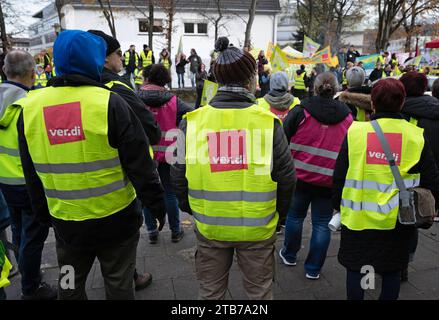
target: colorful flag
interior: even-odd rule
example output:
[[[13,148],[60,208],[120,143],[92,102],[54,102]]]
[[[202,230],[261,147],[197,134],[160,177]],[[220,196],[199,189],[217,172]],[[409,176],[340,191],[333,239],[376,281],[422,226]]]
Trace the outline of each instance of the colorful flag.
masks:
[[[320,44],[317,43],[310,38],[305,35],[304,37],[303,44],[303,57],[306,58],[311,58],[317,51],[320,47]]]
[[[337,67],[338,64],[339,66],[339,60],[337,56],[338,55],[333,55],[335,56],[332,56],[329,63],[326,63],[331,67]]]
[[[361,56],[356,59],[356,62],[363,62],[363,68],[366,70],[370,70],[375,68],[376,62],[380,54],[375,54],[371,55]]]
[[[208,80],[204,80],[204,82],[201,100],[200,105],[203,106],[209,104],[210,102],[216,94],[218,89],[218,84],[214,82]]]
[[[273,74],[274,73],[279,71],[283,71],[289,67],[289,63],[288,58],[286,53],[281,50],[279,46],[276,46],[270,60]]]
[[[310,59],[315,63],[330,63],[331,59],[331,51],[330,46],[328,46],[323,49],[315,53],[313,57]]]
[[[271,57],[274,51],[275,46],[274,46],[272,42],[269,42],[268,45],[266,53],[266,58],[269,60],[271,60]]]

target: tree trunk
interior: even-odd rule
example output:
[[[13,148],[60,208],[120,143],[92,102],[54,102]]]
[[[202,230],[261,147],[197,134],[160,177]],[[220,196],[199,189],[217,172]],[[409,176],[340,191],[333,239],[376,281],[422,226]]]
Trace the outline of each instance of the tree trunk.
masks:
[[[174,0],[171,0],[170,3],[168,14],[168,27],[167,31],[168,47],[168,52],[171,53],[172,44],[173,22],[175,11],[174,4]]]
[[[8,37],[6,31],[4,16],[2,6],[0,0],[0,35],[2,43],[3,54],[5,54],[7,53],[9,48],[8,41]]]
[[[149,0],[149,23],[148,40],[151,51],[153,51],[153,37],[154,19],[154,2],[153,0]]]
[[[116,38],[116,32],[114,18],[111,5],[110,2],[110,0],[106,0],[106,3],[108,7],[108,9],[105,8],[102,2],[102,0],[98,0],[98,1],[103,12],[104,16],[107,21],[110,31],[113,37]]]
[[[255,16],[256,10],[257,0],[252,0],[251,5],[251,7],[249,11],[249,19],[247,23],[245,34],[244,46],[251,47],[251,32],[252,26]]]

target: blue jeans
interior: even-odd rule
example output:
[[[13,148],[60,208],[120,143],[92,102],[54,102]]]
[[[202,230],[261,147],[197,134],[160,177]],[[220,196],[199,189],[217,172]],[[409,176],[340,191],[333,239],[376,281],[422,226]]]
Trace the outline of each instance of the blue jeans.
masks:
[[[35,216],[30,208],[23,208],[9,207],[11,218],[12,240],[13,244],[19,248],[18,256],[16,253],[16,259],[18,262],[18,267],[22,277],[22,293],[25,295],[31,295],[38,287],[41,281],[40,270],[41,260],[44,243],[48,235],[49,227],[38,222]]]
[[[310,245],[310,249],[304,265],[306,272],[312,275],[318,275],[324,263],[329,245],[331,236],[328,224],[332,217],[333,212],[331,198],[321,197],[316,193],[306,192],[299,189],[296,190],[292,204],[287,216],[285,228],[285,239],[282,254],[288,262],[295,262],[297,258],[297,253],[301,247],[303,223],[307,213],[309,205],[311,204],[312,230],[312,235]]]
[[[379,300],[397,300],[399,296],[400,288],[400,283],[401,271],[395,272],[389,272],[381,274],[382,278],[382,286],[380,295]],[[366,275],[359,272],[347,270],[347,277],[346,281],[347,293],[347,300],[364,300],[364,289],[361,288],[361,280]]]
[[[178,78],[178,85],[179,89],[180,87],[184,88],[185,87],[184,78],[185,74],[183,73],[180,74],[180,73],[177,74]]]
[[[169,164],[165,163],[160,163],[158,167],[158,172],[160,176],[161,181],[165,191],[165,202],[167,213],[168,220],[169,224],[172,234],[178,234],[180,231],[180,221],[178,203],[177,198],[172,188],[170,181],[170,168]],[[157,223],[153,216],[147,208],[143,208],[143,212],[147,228],[149,235],[158,235]]]
[[[194,88],[196,83],[196,73],[190,72],[190,78],[192,87]]]

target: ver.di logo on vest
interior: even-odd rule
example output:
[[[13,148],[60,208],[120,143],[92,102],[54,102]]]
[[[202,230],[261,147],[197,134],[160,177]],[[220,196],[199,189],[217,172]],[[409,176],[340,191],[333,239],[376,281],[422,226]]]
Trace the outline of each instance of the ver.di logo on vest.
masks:
[[[81,113],[81,107],[80,102],[73,102],[60,105],[48,106],[43,109],[47,133],[50,144],[53,145],[85,140],[85,136],[83,131],[83,127]]]
[[[367,140],[367,147],[366,164],[379,164],[388,165],[388,162],[379,140],[375,133],[368,133]],[[401,160],[402,140],[402,133],[385,133],[385,137],[388,142],[394,158],[397,165],[400,165]]]
[[[218,172],[227,171],[248,169],[246,149],[246,130],[232,130],[228,131],[207,133],[210,165],[211,167],[211,172]]]

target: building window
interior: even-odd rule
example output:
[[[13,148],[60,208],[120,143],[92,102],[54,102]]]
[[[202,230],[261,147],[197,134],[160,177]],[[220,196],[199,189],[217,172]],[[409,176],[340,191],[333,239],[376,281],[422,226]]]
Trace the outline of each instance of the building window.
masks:
[[[198,23],[197,26],[198,32],[196,33],[201,34],[207,34],[207,23]]]
[[[156,33],[163,33],[163,23],[161,19],[154,19],[153,32]],[[144,33],[150,32],[149,31],[149,24],[148,20],[139,20],[139,32]]]
[[[207,23],[199,23],[188,22],[184,23],[184,33],[187,34],[199,34],[206,35],[208,30],[207,29]]]
[[[193,23],[184,23],[185,34],[194,34],[195,32],[195,24]]]

